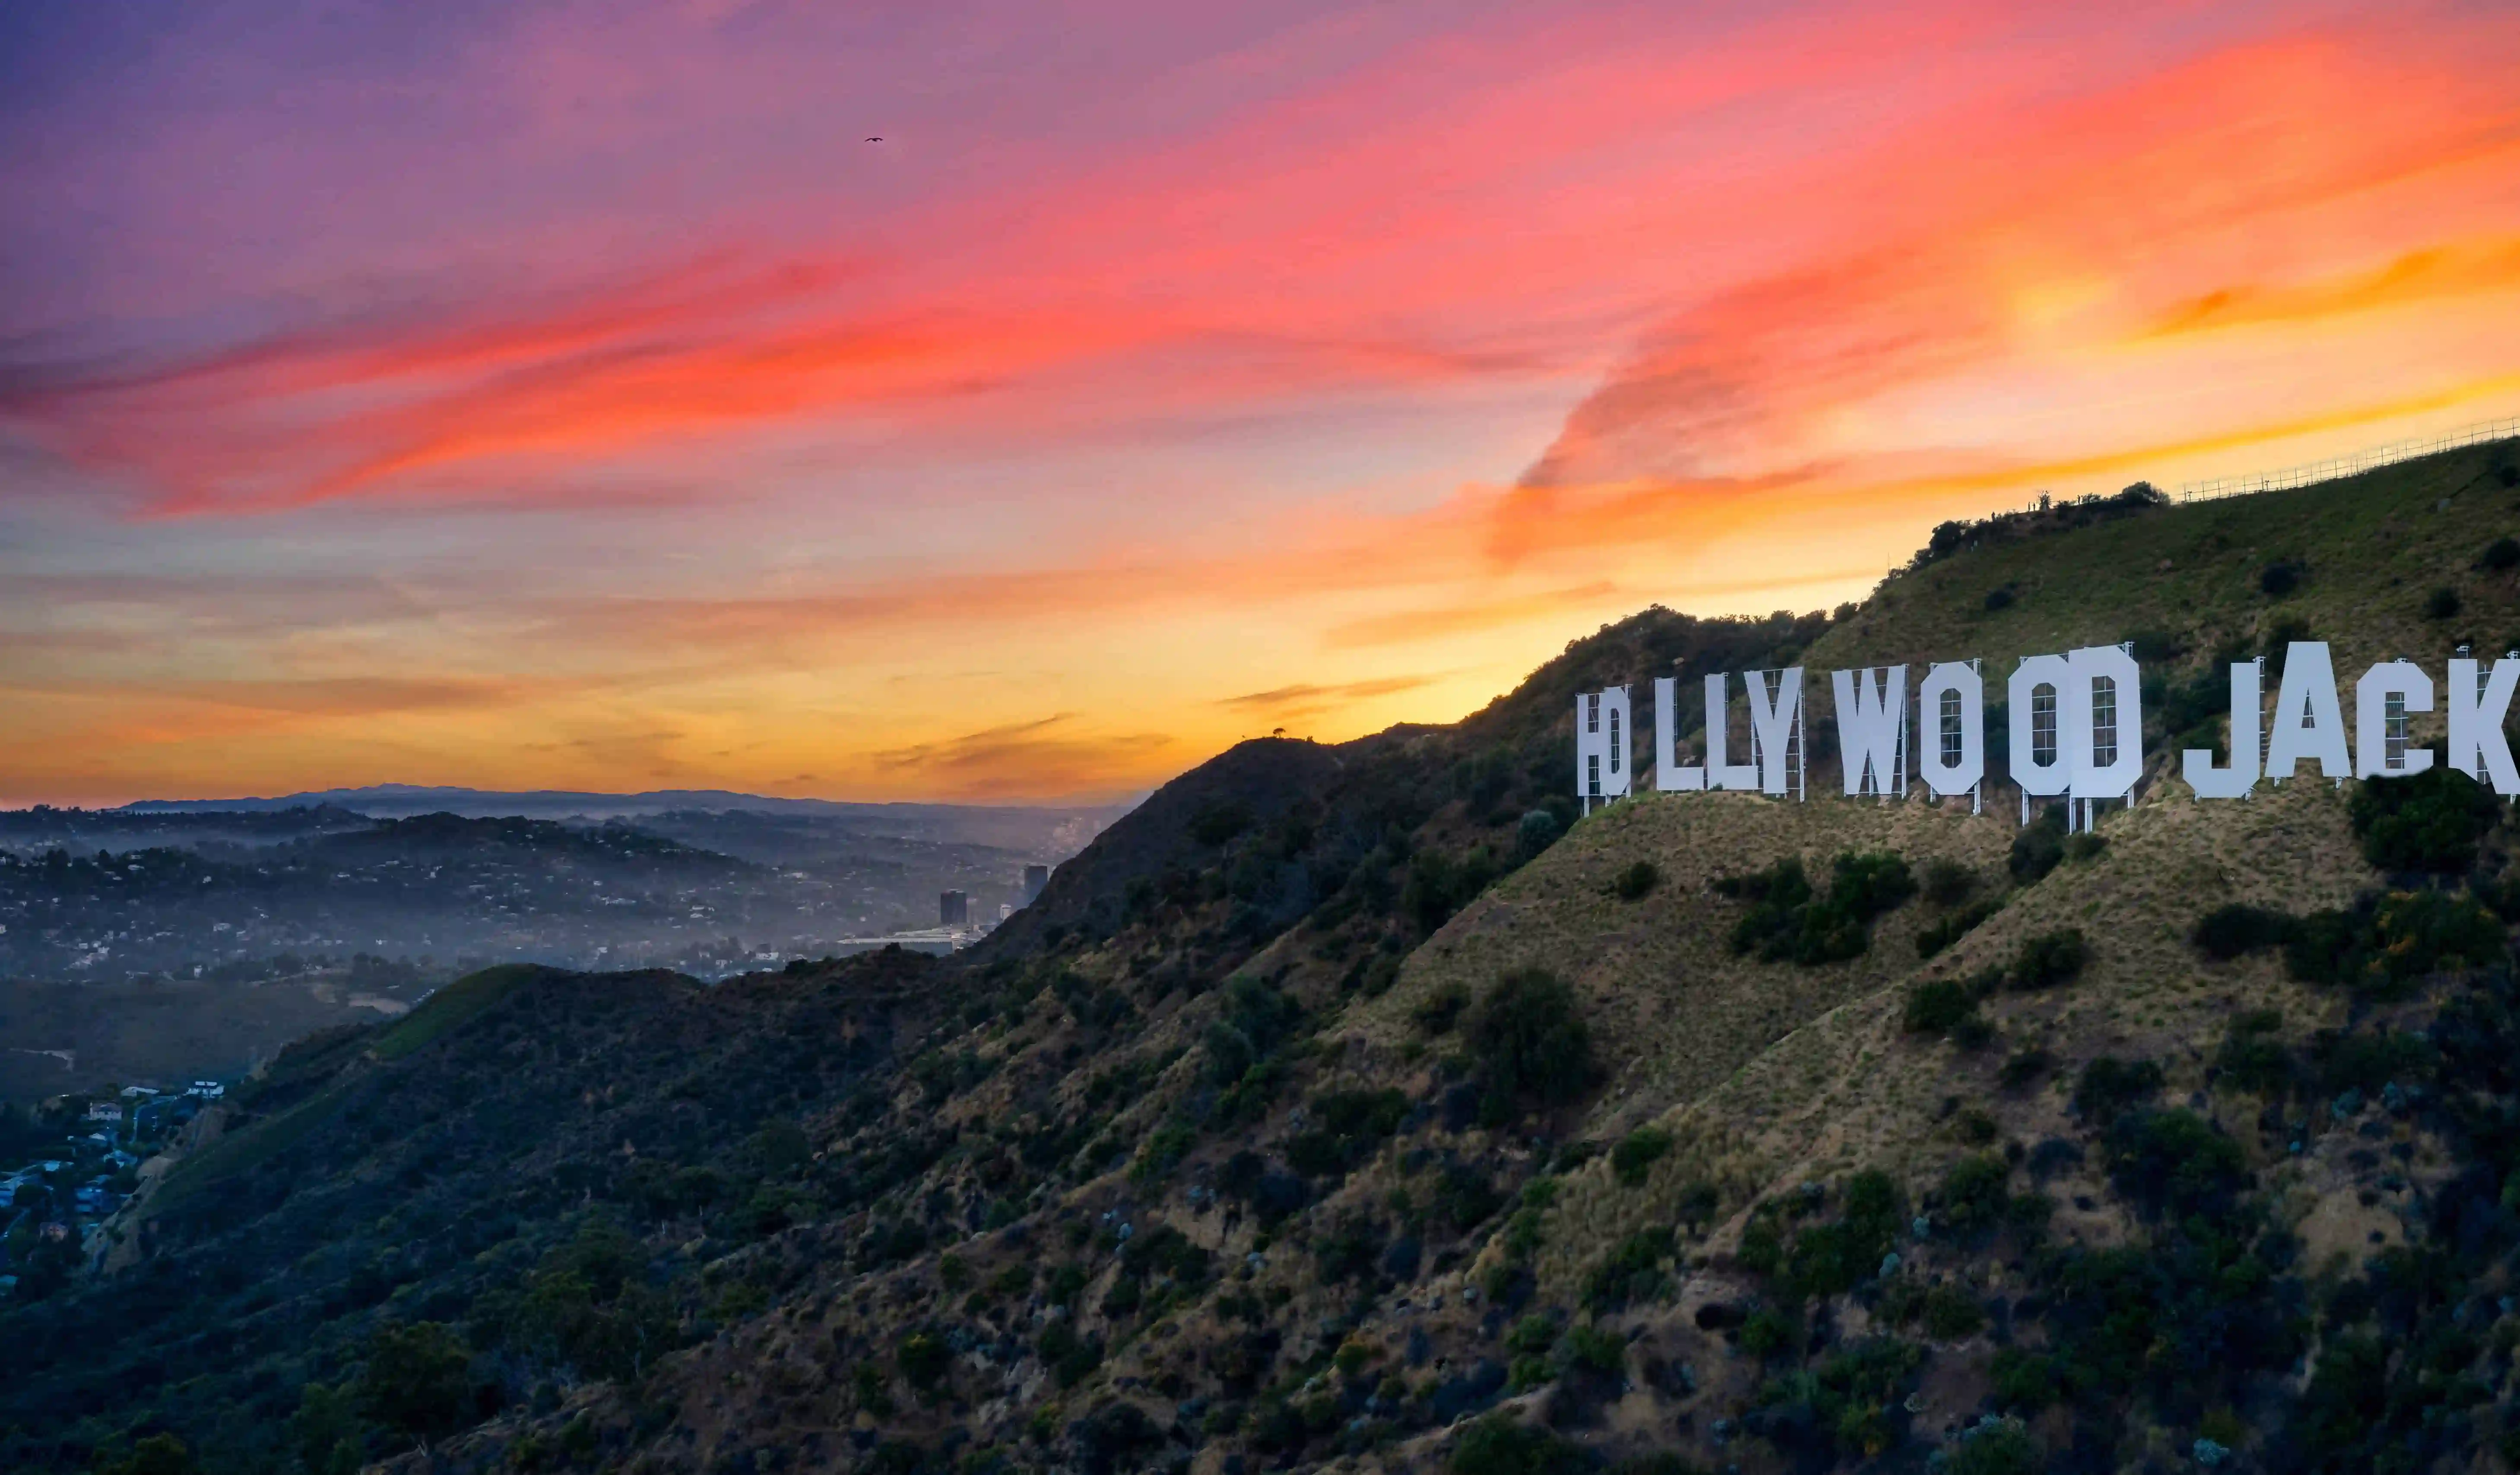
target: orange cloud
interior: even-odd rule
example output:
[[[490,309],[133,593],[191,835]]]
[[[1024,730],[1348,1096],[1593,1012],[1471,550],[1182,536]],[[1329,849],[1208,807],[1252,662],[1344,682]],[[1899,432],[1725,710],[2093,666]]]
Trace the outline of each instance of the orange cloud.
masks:
[[[1062,713],[1047,718],[1000,726],[948,738],[871,754],[871,763],[915,781],[923,791],[968,801],[1029,796],[1105,793],[1147,772],[1148,760],[1177,746],[1173,738],[1157,734],[1096,735],[1075,730],[1075,714]]]
[[[1431,677],[1396,677],[1330,685],[1300,684],[1217,699],[1216,705],[1264,713],[1285,714],[1289,708],[1300,708],[1309,714],[1361,700],[1421,689],[1434,683]]]
[[[2316,323],[2326,319],[2449,298],[2489,296],[2520,290],[2520,238],[2505,237],[2439,245],[2407,252],[2379,269],[2296,285],[2250,285],[2221,288],[2177,305],[2162,317],[2152,333],[2161,336],[2252,325]]]

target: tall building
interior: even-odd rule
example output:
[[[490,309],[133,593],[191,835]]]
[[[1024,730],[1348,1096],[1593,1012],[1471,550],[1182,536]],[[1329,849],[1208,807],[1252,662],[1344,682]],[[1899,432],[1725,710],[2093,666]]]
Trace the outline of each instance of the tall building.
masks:
[[[968,906],[967,894],[960,890],[948,890],[940,893],[940,925],[951,927],[967,925],[968,916]]]
[[[1023,878],[1023,901],[1028,904],[1038,898],[1046,887],[1051,873],[1051,866],[1031,863],[1024,868]]]

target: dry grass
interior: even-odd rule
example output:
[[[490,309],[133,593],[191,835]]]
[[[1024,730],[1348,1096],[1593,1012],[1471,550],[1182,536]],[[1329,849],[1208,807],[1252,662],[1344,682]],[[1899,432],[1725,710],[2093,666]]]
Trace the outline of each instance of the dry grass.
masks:
[[[1876,992],[1913,969],[1915,932],[1936,914],[1914,901],[1878,920],[1870,953],[1852,961],[1810,968],[1732,955],[1727,939],[1742,906],[1712,894],[1709,881],[1799,853],[1816,878],[1824,878],[1832,857],[1849,850],[1892,850],[1916,863],[1938,856],[1959,860],[1995,883],[2013,831],[2003,821],[1927,806],[1822,800],[1797,804],[1748,794],[1650,795],[1596,814],[1535,862],[1492,890],[1410,957],[1394,989],[1379,1002],[1351,1011],[1349,1029],[1385,1048],[1417,1037],[1410,1011],[1440,988],[1458,983],[1475,993],[1516,967],[1544,966],[1567,979],[1582,998],[1610,1079],[1591,1128],[1619,1131],[1716,1086],[1765,1049],[1839,1004]],[[1662,881],[1642,901],[1624,903],[1609,891],[1614,872],[1642,857],[1659,868]]]
[[[1634,1229],[1672,1222],[1684,1188],[1712,1184],[1728,1217],[1705,1246],[1721,1250],[1756,1200],[1795,1184],[1879,1166],[1920,1186],[1969,1148],[1957,1138],[1955,1104],[1986,1111],[2006,1139],[2027,1142],[2067,1133],[2064,1081],[2097,1054],[2159,1059],[2171,1076],[2167,1099],[2194,1092],[2231,1015],[2252,1007],[2278,1007],[2293,1038],[2341,1017],[2342,1000],[2290,983],[2269,957],[2211,963],[2184,941],[2197,916],[2233,900],[2297,912],[2343,904],[2371,879],[2355,853],[2341,793],[2305,782],[2239,803],[2202,804],[2164,795],[2103,824],[2109,847],[2092,861],[2066,864],[1933,961],[1918,964],[1912,946],[1918,903],[1884,919],[1868,958],[1823,969],[1767,965],[1731,957],[1723,939],[1734,906],[1703,893],[1704,878],[1797,852],[1819,862],[1840,850],[1887,847],[1915,858],[1946,853],[1997,872],[2012,827],[1913,805],[1782,804],[1734,796],[1658,798],[1610,810],[1423,948],[1374,1013],[1377,1032],[1404,1031],[1409,1004],[1446,982],[1482,980],[1512,965],[1552,961],[1581,989],[1616,1077],[1585,1130],[1603,1139],[1649,1120],[1674,1133],[1676,1144],[1640,1188],[1621,1186],[1598,1160],[1564,1184],[1538,1268],[1547,1296],[1569,1297],[1584,1268]],[[2046,993],[1998,995],[1984,1009],[2004,1038],[1980,1052],[1902,1032],[1900,1014],[1909,984],[2006,962],[2028,937],[2068,926],[2084,930],[2093,956],[2077,982]],[[2061,1062],[2058,1073],[2021,1092],[2001,1091],[1994,1076],[2007,1050],[2038,1044]],[[1668,879],[1646,902],[1622,905],[1601,892],[1610,873],[1640,853],[1656,859]],[[2126,1228],[2108,1209],[2082,1216],[2068,1209],[2056,1224],[2063,1236],[2111,1241]],[[2370,1228],[2315,1190],[2303,1213],[2339,1241]],[[2067,1180],[2053,1185],[2066,1201],[2098,1185]],[[2247,1099],[2226,1093],[2225,1112],[2247,1109]]]
[[[2507,443],[2468,448],[2306,488],[2199,504],[1956,557],[1885,583],[1858,617],[1817,641],[1805,660],[1812,669],[1986,656],[1996,682],[2017,656],[2113,641],[2146,628],[2186,636],[2201,653],[2220,640],[2249,638],[2277,616],[2299,616],[2332,646],[2340,674],[2399,654],[2431,662],[2467,638],[2498,654],[2520,635],[2520,572],[2492,572],[2473,566],[2487,545],[2513,527],[2520,495],[2500,484],[2494,468],[2511,449]],[[2277,601],[2260,591],[2262,570],[2274,560],[2304,561],[2309,574],[2296,592]],[[2422,607],[2429,593],[2447,583],[2466,606],[2454,619],[2427,620]],[[1999,613],[1983,609],[1987,593],[2009,585],[2016,601]],[[2060,538],[2071,538],[2071,557],[2061,557]]]

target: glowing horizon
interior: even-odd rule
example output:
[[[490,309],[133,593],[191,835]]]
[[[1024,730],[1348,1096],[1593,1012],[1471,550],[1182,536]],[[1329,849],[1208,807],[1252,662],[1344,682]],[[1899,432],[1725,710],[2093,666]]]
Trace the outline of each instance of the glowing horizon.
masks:
[[[1942,518],[2119,486],[2261,471],[2520,411],[2520,15],[2486,6],[1827,4],[1161,8],[1115,0],[1058,20],[998,3],[880,12],[731,1],[372,12],[356,26],[239,0],[167,16],[106,4],[9,19],[0,133],[11,182],[0,270],[0,804],[234,796],[402,782],[502,789],[707,787],[843,799],[1110,800],[1276,728],[1328,740],[1473,711],[1583,632],[1653,603],[1704,615],[1822,607],[1862,597]]]

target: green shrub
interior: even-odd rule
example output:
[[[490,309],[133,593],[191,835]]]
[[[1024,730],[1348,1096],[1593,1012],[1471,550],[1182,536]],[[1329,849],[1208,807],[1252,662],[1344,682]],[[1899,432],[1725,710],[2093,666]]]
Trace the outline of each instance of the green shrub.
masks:
[[[2006,1206],[2010,1166],[2002,1155],[1986,1151],[1962,1159],[1948,1170],[1939,1190],[1941,1217],[1951,1228],[1965,1234],[1994,1228],[2001,1221]]]
[[[1758,1310],[1749,1316],[1740,1328],[1740,1345],[1743,1351],[1762,1359],[1775,1358],[1795,1348],[1800,1341],[1800,1326],[1796,1319],[1780,1310],[1771,1307]]]
[[[2008,1090],[2018,1090],[2031,1084],[2053,1069],[2055,1060],[2046,1049],[2034,1046],[2018,1050],[2006,1058],[1997,1072],[1999,1084]]]
[[[1589,1325],[1578,1325],[1569,1328],[1559,1346],[1559,1355],[1570,1368],[1604,1374],[1617,1374],[1624,1368],[1626,1341],[1608,1330]]]
[[[407,1324],[386,1321],[373,1331],[355,1395],[361,1413],[376,1422],[424,1442],[441,1438],[472,1423],[477,1415],[470,1372],[471,1351],[449,1326],[429,1320]]]
[[[1432,1197],[1434,1210],[1456,1229],[1466,1231],[1486,1222],[1503,1204],[1503,1198],[1484,1175],[1470,1168],[1458,1165],[1446,1165],[1439,1173]]]
[[[128,1457],[116,1460],[104,1460],[101,1451],[97,1475],[194,1475],[200,1467],[191,1450],[174,1433],[161,1432],[139,1439]]]
[[[1534,1313],[1523,1317],[1508,1329],[1504,1340],[1507,1351],[1518,1354],[1536,1356],[1548,1353],[1558,1340],[1559,1330],[1555,1321],[1546,1315]]]
[[[1991,917],[2002,908],[2002,898],[1990,898],[1953,911],[1918,932],[1915,941],[1919,959],[1931,959]]]
[[[1883,1257],[1891,1250],[1904,1218],[1903,1205],[1896,1182],[1877,1170],[1868,1170],[1847,1181],[1843,1206],[1837,1219],[1802,1229],[1774,1259],[1786,1289],[1801,1297],[1824,1297],[1843,1294],[1876,1274]],[[1750,1264],[1751,1243],[1744,1233],[1743,1264]]]
[[[1762,1384],[1753,1406],[1773,1416],[1772,1427],[1782,1443],[1860,1461],[1877,1461],[1898,1440],[1898,1424],[1891,1415],[1923,1357],[1920,1349],[1892,1339],[1876,1338],[1840,1347],[1808,1372],[1786,1374]]]
[[[1071,1388],[1091,1375],[1101,1365],[1104,1348],[1100,1338],[1082,1338],[1078,1336],[1069,1318],[1058,1318],[1050,1321],[1037,1339],[1036,1351],[1062,1389]]]
[[[911,1333],[902,1341],[895,1354],[895,1365],[904,1381],[923,1394],[932,1393],[951,1366],[952,1353],[941,1337],[923,1330]]]
[[[2024,941],[2004,978],[2005,987],[2016,990],[2038,990],[2063,984],[2079,976],[2089,960],[2089,949],[2081,930],[2069,928],[2038,935]]]
[[[1613,1173],[1618,1182],[1627,1186],[1641,1186],[1645,1183],[1652,1164],[1668,1154],[1673,1144],[1672,1134],[1659,1128],[1645,1127],[1628,1134],[1612,1149],[1610,1159]]]
[[[2488,786],[2447,765],[2445,752],[2436,749],[2433,766],[2420,774],[2365,782],[2357,785],[2349,803],[2349,816],[2368,863],[2384,871],[2420,871],[2447,873],[2464,872],[2476,867],[2478,844],[2500,818],[2500,804]]]
[[[1518,1424],[1509,1413],[1499,1411],[1475,1420],[1456,1440],[1447,1464],[1450,1475],[1581,1475],[1591,1463],[1584,1449],[1545,1429]]]
[[[1639,860],[1620,870],[1614,879],[1612,888],[1616,896],[1623,901],[1632,902],[1640,900],[1652,891],[1661,878],[1657,869],[1650,861]]]
[[[2292,1058],[2274,1035],[2281,1027],[2281,1014],[2272,1008],[2245,1011],[2231,1021],[2214,1059],[2220,1078],[2236,1089],[2269,1095],[2283,1089],[2292,1077]]]
[[[1439,1036],[1452,1030],[1472,1000],[1467,987],[1456,981],[1438,987],[1412,1008],[1411,1017],[1419,1030],[1428,1036]]]
[[[2313,1069],[2320,1094],[2333,1095],[2352,1089],[2369,1095],[2381,1092],[2389,1082],[2420,1080],[2432,1074],[2437,1054],[2431,1041],[2420,1035],[2384,1029],[2371,1033],[2319,1032],[2311,1045]]]
[[[1920,891],[1925,900],[1937,906],[1952,907],[1965,901],[1975,889],[1977,877],[1969,868],[1947,857],[1939,857],[1926,862],[1919,879]]]
[[[1954,1341],[1973,1335],[1984,1327],[1986,1320],[1984,1310],[1977,1300],[1956,1286],[1935,1286],[1927,1292],[1922,1305],[1923,1327],[1929,1337],[1942,1341]]]
[[[1696,1182],[1684,1186],[1679,1193],[1674,1209],[1675,1217],[1680,1223],[1693,1228],[1704,1225],[1713,1220],[1720,1206],[1721,1198],[1719,1191],[1712,1184]]]
[[[2056,1401],[2060,1394],[2059,1378],[2053,1359],[2045,1354],[2018,1348],[2006,1348],[1997,1351],[1989,1369],[1990,1394],[1999,1408],[2035,1413]]]
[[[1975,1013],[1978,1003],[1974,994],[1962,981],[1949,979],[1932,979],[1912,987],[1908,992],[1902,1017],[1904,1030],[1912,1033],[1945,1033]]]
[[[2089,1119],[2103,1125],[2157,1094],[2166,1080],[2160,1064],[2150,1060],[2128,1062],[2108,1055],[2092,1059],[2083,1070],[2072,1097],[2074,1107]]]
[[[1627,1236],[1586,1272],[1583,1287],[1584,1303],[1598,1315],[1612,1312],[1633,1303],[1657,1300],[1671,1293],[1672,1279],[1660,1267],[1675,1254],[1675,1236],[1669,1228],[1642,1229]]]
[[[1187,827],[1189,834],[1197,844],[1207,847],[1222,846],[1250,828],[1254,822],[1253,812],[1248,805],[1240,802],[1220,800],[1209,803],[1194,813]]]
[[[1299,1173],[1316,1177],[1345,1175],[1373,1152],[1379,1144],[1397,1131],[1409,1108],[1408,1098],[1400,1090],[1388,1089],[1335,1091],[1317,1095],[1309,1102],[1307,1127],[1287,1140],[1284,1146],[1286,1161]]]
[[[2151,1214],[2182,1221],[2192,1216],[2221,1212],[2248,1181],[2245,1158],[2239,1146],[2203,1118],[2182,1107],[2122,1117],[2109,1131],[2111,1164],[2119,1190]]]
[[[2190,934],[2190,943],[2213,960],[2229,961],[2251,951],[2281,946],[2289,938],[2296,923],[2292,917],[2280,913],[2239,904],[2228,904],[2208,913],[2197,921]]]
[[[2359,994],[2393,998],[2426,975],[2452,968],[2489,966],[2502,959],[2507,946],[2500,917],[2470,895],[2421,889],[2366,899],[2350,912],[2318,912],[2302,918],[2292,929],[2285,950],[2287,971],[2299,981],[2345,984]]]
[[[1731,942],[1735,953],[1757,953],[1766,961],[1791,961],[1808,966],[1861,957],[1868,950],[1872,919],[1915,894],[1916,882],[1906,861],[1893,853],[1847,853],[1834,858],[1827,893],[1815,891],[1798,857],[1786,857],[1761,872],[1717,878],[1714,885],[1719,894],[1752,903],[1733,927]]]
[[[2063,859],[2066,821],[2062,805],[2049,805],[2040,810],[2031,822],[2015,835],[2008,854],[2007,867],[2016,882],[2023,885],[2034,884],[2052,872]]]
[[[2424,603],[2423,611],[2426,618],[2438,621],[2455,617],[2463,606],[2460,596],[2453,588],[2443,586],[2430,591]]]
[[[1413,918],[1423,932],[1433,932],[1462,908],[1477,897],[1502,872],[1488,848],[1479,845],[1458,860],[1432,849],[1419,849],[1411,858],[1408,875],[1400,892],[1399,905],[1403,914]]]
[[[1551,1107],[1573,1101],[1592,1088],[1597,1078],[1590,1035],[1571,987],[1544,969],[1523,969],[1503,977],[1479,1002],[1467,1024],[1468,1043],[1491,1096],[1509,1102],[1532,1100]]]
[[[2481,567],[2501,573],[2520,566],[2520,541],[2508,536],[2501,536],[2487,546],[2480,559]]]
[[[1966,1429],[1945,1467],[1946,1475],[2037,1475],[2049,1467],[2043,1448],[2018,1421],[2007,1421]]]

